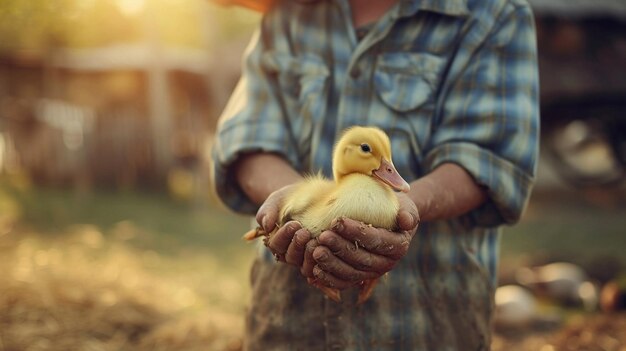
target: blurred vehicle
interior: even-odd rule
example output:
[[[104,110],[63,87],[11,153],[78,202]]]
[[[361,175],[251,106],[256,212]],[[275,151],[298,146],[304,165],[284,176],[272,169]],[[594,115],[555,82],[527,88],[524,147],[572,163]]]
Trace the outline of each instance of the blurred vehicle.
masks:
[[[619,0],[530,0],[536,17],[538,41],[541,90],[542,140],[552,165],[562,179],[575,186],[617,186],[623,184],[626,173],[626,2]]]

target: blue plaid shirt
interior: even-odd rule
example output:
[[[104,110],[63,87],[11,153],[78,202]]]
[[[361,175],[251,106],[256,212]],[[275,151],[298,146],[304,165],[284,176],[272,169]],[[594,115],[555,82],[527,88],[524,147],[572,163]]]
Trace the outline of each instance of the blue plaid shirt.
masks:
[[[526,205],[535,175],[538,146],[538,80],[535,32],[532,11],[525,0],[402,0],[372,26],[361,40],[352,26],[348,0],[330,0],[309,4],[287,0],[266,14],[246,54],[243,76],[221,118],[213,154],[213,174],[216,193],[233,210],[252,214],[258,208],[245,197],[228,168],[244,152],[263,151],[280,154],[302,173],[320,171],[331,177],[331,150],[340,132],[351,125],[374,125],[390,134],[395,167],[408,182],[424,175],[443,163],[452,162],[464,167],[488,192],[489,199],[484,205],[459,218],[421,224],[408,253],[375,290],[372,300],[358,307],[326,301],[320,302],[324,313],[316,318],[325,326],[316,333],[325,333],[319,349],[367,349],[472,350],[489,348],[489,326],[496,283],[499,225],[516,222]],[[289,313],[287,297],[283,296],[265,312],[253,304],[251,313],[281,313],[280,322],[257,319],[253,316],[248,327],[262,329],[268,335],[250,339],[249,348],[272,349],[299,349],[288,333],[297,333],[297,318],[308,318],[302,306]],[[265,267],[256,273],[285,268],[266,255]],[[319,342],[300,334],[311,350]],[[259,288],[273,273],[253,283],[253,290]],[[295,274],[290,284],[303,279]],[[262,344],[270,338],[277,344]]]

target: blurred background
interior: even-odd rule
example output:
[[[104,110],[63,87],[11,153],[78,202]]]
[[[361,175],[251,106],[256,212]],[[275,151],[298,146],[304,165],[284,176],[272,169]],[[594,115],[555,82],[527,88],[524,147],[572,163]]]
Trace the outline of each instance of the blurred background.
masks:
[[[239,76],[242,53],[261,15],[239,7],[222,7],[204,0],[62,0],[5,0],[0,3],[0,273],[0,350],[240,350],[243,318],[249,296],[248,269],[256,248],[238,239],[249,226],[249,219],[226,211],[208,192],[208,161],[216,120]],[[521,224],[505,228],[502,249],[494,350],[626,350],[626,183],[626,3],[620,0],[531,0],[537,23],[541,78],[542,148],[537,185]]]

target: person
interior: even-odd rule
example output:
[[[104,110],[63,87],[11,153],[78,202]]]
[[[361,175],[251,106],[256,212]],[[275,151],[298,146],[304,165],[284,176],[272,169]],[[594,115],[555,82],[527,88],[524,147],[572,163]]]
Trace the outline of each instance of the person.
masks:
[[[490,321],[494,310],[499,240],[502,225],[517,222],[527,202],[535,176],[538,144],[538,76],[534,20],[527,0],[325,0],[313,1],[281,0],[265,13],[245,55],[242,77],[218,123],[212,168],[214,189],[224,203],[235,211],[256,215],[257,222],[268,231],[275,227],[280,201],[289,185],[301,179],[304,174],[321,172],[330,178],[332,146],[344,129],[357,124],[379,127],[390,135],[396,170],[411,183],[408,195],[399,194],[398,233],[366,226],[366,240],[357,239],[360,223],[341,217],[315,240],[295,221],[282,226],[259,252],[251,271],[252,297],[246,321],[245,350],[488,350],[490,346]],[[384,275],[365,304],[355,303],[360,281]],[[342,289],[342,302],[333,302],[307,281]]]

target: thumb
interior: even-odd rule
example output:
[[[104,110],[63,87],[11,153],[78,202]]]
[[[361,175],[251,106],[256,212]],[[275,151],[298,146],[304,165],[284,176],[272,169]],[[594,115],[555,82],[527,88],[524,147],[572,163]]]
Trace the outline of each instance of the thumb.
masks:
[[[414,231],[420,222],[420,218],[419,213],[415,204],[408,196],[398,196],[399,202],[399,209],[397,217],[397,221],[399,229],[403,231]]]
[[[270,194],[263,204],[262,204],[257,212],[256,216],[256,220],[259,225],[268,233],[272,231],[277,224],[280,210],[283,200],[284,196],[291,186],[286,186],[279,189]]]
[[[274,200],[270,197],[262,204],[258,211],[256,215],[256,220],[258,224],[262,227],[264,231],[268,233],[272,231],[276,225],[278,219],[279,207],[276,201],[271,201]]]

